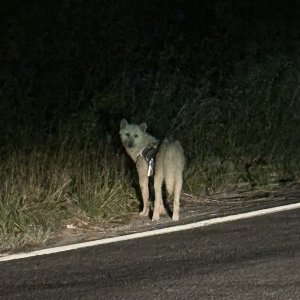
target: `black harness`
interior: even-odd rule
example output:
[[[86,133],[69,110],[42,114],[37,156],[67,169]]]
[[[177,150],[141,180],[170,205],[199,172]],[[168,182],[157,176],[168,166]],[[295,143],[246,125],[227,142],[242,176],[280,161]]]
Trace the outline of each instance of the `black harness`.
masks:
[[[153,175],[154,168],[155,162],[155,156],[158,151],[158,144],[152,144],[142,149],[142,151],[138,154],[137,158],[139,157],[143,157],[146,161],[148,164],[148,177]]]

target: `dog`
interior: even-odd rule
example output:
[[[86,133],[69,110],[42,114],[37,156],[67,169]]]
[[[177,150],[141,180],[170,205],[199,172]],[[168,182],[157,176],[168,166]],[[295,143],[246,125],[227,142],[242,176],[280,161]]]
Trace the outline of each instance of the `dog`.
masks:
[[[166,138],[160,143],[158,139],[146,132],[147,128],[147,124],[143,123],[139,125],[135,124],[130,124],[123,118],[120,123],[120,135],[122,143],[127,153],[136,164],[143,201],[143,209],[140,216],[149,216],[149,176],[154,175],[154,187],[155,199],[152,220],[157,221],[160,219],[160,214],[165,214],[165,209],[162,197],[162,188],[164,182],[169,195],[174,196],[172,220],[178,221],[179,219],[180,194],[181,194],[185,161],[184,153],[179,141],[170,141]]]

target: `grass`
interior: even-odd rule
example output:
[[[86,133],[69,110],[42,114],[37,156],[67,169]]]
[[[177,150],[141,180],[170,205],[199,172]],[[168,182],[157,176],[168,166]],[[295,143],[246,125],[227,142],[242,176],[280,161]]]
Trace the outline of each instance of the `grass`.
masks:
[[[299,179],[300,169],[299,139],[300,125],[300,91],[299,87],[300,79],[300,72],[296,62],[292,62],[281,56],[267,58],[261,62],[251,66],[250,61],[245,61],[238,66],[235,76],[226,79],[226,87],[213,97],[209,97],[205,94],[189,101],[189,110],[183,113],[181,128],[190,128],[180,137],[187,146],[187,152],[191,162],[186,180],[189,190],[203,192],[203,186],[209,191],[246,185],[258,188],[276,182]]]
[[[107,148],[101,144],[97,144],[94,140],[87,138],[82,142],[73,138],[70,133],[61,135],[57,138],[49,137],[39,146],[19,148],[8,154],[0,169],[0,179],[2,183],[0,190],[0,237],[2,249],[13,248],[31,242],[42,242],[48,239],[51,233],[57,229],[75,214],[79,218],[87,215],[91,218],[104,220],[116,218],[138,207],[134,191],[125,166],[126,162],[120,154],[113,153]]]

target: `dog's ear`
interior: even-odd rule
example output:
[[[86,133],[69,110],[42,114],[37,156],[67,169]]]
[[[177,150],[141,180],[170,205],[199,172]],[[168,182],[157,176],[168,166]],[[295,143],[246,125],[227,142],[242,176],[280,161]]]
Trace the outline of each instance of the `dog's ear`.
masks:
[[[126,119],[122,119],[120,123],[120,129],[121,129],[125,128],[128,124],[127,120]]]
[[[139,125],[139,129],[140,128],[142,132],[146,132],[147,126],[147,124],[145,123],[143,123]]]

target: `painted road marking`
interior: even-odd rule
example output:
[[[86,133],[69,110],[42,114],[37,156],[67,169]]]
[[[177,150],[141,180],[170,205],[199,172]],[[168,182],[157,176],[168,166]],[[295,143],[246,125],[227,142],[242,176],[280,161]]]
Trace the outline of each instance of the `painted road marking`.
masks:
[[[114,237],[91,241],[74,244],[63,246],[44,249],[25,253],[19,253],[0,257],[0,262],[32,257],[51,254],[84,248],[101,245],[118,242],[159,235],[176,232],[193,229],[201,227],[205,227],[211,225],[239,220],[244,219],[280,212],[296,209],[300,208],[300,202],[298,203],[292,204],[259,210],[227,216],[214,218],[193,223],[189,224],[182,225],[178,225],[170,227],[143,232]]]

